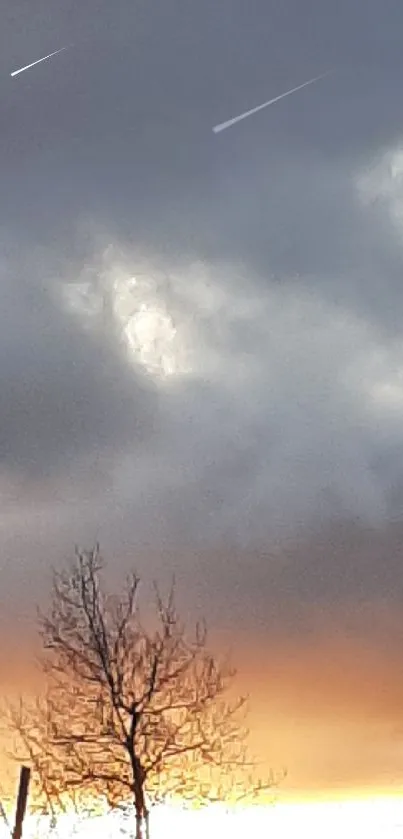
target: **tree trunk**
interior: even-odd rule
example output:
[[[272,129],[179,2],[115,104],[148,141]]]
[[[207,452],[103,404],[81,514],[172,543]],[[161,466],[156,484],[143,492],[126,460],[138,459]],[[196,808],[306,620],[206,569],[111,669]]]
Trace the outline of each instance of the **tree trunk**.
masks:
[[[149,811],[145,810],[144,816],[145,826],[145,839],[150,839],[150,835],[149,816]]]
[[[136,839],[148,839],[148,816],[145,805],[144,792],[143,786],[144,780],[144,774],[141,765],[137,759],[135,759],[134,786],[134,800],[136,815]],[[144,833],[143,828],[145,828],[145,836]]]
[[[143,839],[142,822],[143,821],[141,813],[136,812],[136,839]]]
[[[149,812],[145,809],[143,813],[136,811],[136,839],[150,839],[149,816]]]

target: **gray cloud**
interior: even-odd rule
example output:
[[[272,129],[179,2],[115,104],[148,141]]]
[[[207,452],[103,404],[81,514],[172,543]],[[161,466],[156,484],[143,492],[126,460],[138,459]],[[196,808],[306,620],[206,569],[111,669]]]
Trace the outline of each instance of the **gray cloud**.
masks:
[[[35,254],[3,262],[2,278],[3,304],[0,315],[0,412],[1,420],[0,443],[0,460],[3,469],[36,475],[39,479],[47,476],[48,471],[65,467],[67,461],[75,461],[81,456],[96,458],[97,451],[129,444],[134,447],[150,438],[158,415],[158,399],[140,371],[130,370],[117,345],[113,347],[109,336],[103,336],[103,342],[81,329],[57,307],[45,287],[45,278],[40,272],[44,265],[35,265]]]
[[[77,378],[74,364],[66,366],[64,382],[59,386],[58,368],[48,367],[52,354],[43,351],[49,400],[43,404],[41,392],[33,396],[32,418],[38,410],[39,441],[43,442],[45,463],[63,452],[63,434],[73,446],[79,428],[83,452],[108,450],[108,420],[112,446],[115,439],[121,448],[112,471],[115,502],[123,506],[138,535],[143,531],[165,540],[215,542],[225,539],[244,545],[264,543],[272,534],[331,517],[358,516],[369,522],[383,523],[393,511],[392,488],[400,486],[393,453],[399,445],[400,386],[398,373],[390,374],[391,365],[400,368],[402,349],[397,342],[384,343],[372,325],[340,305],[336,307],[305,287],[269,284],[264,288],[251,272],[246,278],[235,265],[207,266],[173,266],[170,284],[152,285],[148,299],[152,329],[162,329],[154,314],[167,307],[177,332],[157,335],[160,346],[178,368],[165,384],[155,379],[145,363],[143,378],[151,379],[145,399],[158,388],[159,422],[153,428],[152,445],[131,445],[137,439],[133,425],[145,401],[135,389],[131,401],[123,402],[121,392],[111,399],[113,383],[124,383],[127,395],[136,386],[136,371],[143,359],[137,351],[131,371],[123,356],[117,365],[119,348],[100,320],[97,331],[88,334],[81,316],[81,328],[71,325],[76,341],[66,348],[60,323],[50,335],[62,350],[62,358],[74,361],[73,345],[85,351],[81,364],[88,363],[88,381]],[[101,274],[109,284],[116,274],[127,284],[139,258],[130,247],[106,249],[105,266],[85,272],[95,291]],[[98,371],[115,356],[115,377],[105,386]],[[71,390],[72,420],[53,414]],[[149,407],[148,421],[142,420],[146,438],[153,425]],[[19,392],[10,407],[18,418]],[[106,413],[102,393],[107,394],[110,414]],[[64,312],[65,323],[72,324],[72,312]],[[43,436],[41,425],[51,419]],[[18,367],[11,380],[19,382]],[[92,357],[91,345],[99,350]],[[33,447],[38,444],[32,432]]]
[[[397,106],[403,57],[395,35],[401,30],[402,12],[395,4],[353,2],[296,4],[268,4],[191,3],[122,5],[119,22],[109,3],[92,3],[73,15],[44,1],[38,4],[35,28],[26,26],[26,9],[19,5],[2,33],[0,96],[5,119],[0,144],[2,181],[8,197],[0,216],[3,246],[0,322],[0,472],[3,509],[1,532],[8,583],[16,588],[26,562],[39,569],[74,542],[100,536],[125,559],[133,545],[159,569],[176,563],[202,591],[204,574],[225,603],[224,581],[231,568],[240,590],[239,609],[254,605],[264,623],[265,603],[287,602],[290,588],[305,601],[344,599],[354,590],[375,598],[378,584],[386,595],[399,573],[395,562],[359,559],[350,568],[348,557],[367,555],[368,533],[377,533],[380,554],[401,518],[402,488],[401,290],[402,118]],[[211,126],[332,65],[339,71],[320,87],[216,139]],[[132,355],[114,312],[102,319],[102,298],[119,303],[114,283],[133,301]],[[11,81],[7,74],[18,65],[76,39],[77,46],[50,67]],[[91,294],[92,318],[67,302],[72,283]],[[299,533],[292,559],[273,560],[271,550]],[[322,541],[336,523],[341,533],[338,550],[326,551]],[[352,527],[361,547],[342,541]],[[173,367],[173,376],[161,377],[161,363]],[[131,277],[141,276],[135,291],[128,289]]]

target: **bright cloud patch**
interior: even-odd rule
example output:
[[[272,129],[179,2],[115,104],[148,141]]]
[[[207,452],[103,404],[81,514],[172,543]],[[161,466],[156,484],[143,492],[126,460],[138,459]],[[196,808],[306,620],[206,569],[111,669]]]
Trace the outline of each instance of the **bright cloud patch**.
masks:
[[[244,543],[265,541],[275,530],[309,524],[321,517],[356,517],[378,524],[388,517],[389,474],[378,463],[382,452],[399,443],[403,419],[403,344],[384,345],[368,323],[352,312],[310,293],[308,289],[261,282],[239,266],[195,264],[166,266],[163,274],[157,260],[139,258],[134,248],[111,245],[89,262],[76,282],[64,285],[70,308],[85,328],[91,326],[107,339],[123,345],[128,356],[159,384],[170,382],[171,387],[160,389],[163,424],[151,450],[126,452],[114,464],[115,497],[139,513],[140,521],[149,520],[154,535],[167,527],[204,540],[228,537]]]

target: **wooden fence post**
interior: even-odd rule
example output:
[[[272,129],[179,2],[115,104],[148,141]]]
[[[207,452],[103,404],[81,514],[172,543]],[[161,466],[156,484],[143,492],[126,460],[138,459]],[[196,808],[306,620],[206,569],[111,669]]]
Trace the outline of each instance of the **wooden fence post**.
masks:
[[[20,775],[16,810],[15,823],[13,834],[13,839],[21,839],[22,835],[22,829],[26,808],[31,770],[27,766],[21,766]]]

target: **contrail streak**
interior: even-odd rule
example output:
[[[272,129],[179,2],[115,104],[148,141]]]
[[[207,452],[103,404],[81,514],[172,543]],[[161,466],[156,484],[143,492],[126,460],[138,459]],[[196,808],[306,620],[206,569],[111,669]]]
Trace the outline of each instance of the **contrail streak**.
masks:
[[[284,98],[328,76],[331,71],[328,71],[297,86],[279,95],[274,98],[235,117],[217,125],[211,130],[215,133],[219,133],[226,129],[266,108]]]
[[[23,72],[52,57],[53,56],[58,54],[67,49],[66,46],[53,52],[15,71],[11,72],[11,77],[14,77]]]

